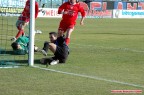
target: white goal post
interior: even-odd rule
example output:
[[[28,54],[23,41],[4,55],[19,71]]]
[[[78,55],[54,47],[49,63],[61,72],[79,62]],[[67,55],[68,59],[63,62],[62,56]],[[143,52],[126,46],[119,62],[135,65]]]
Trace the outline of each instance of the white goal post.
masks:
[[[33,66],[34,64],[34,39],[35,35],[34,37],[35,33],[35,0],[30,0],[30,31],[29,35],[30,39],[29,46],[29,53],[28,60],[29,66]]]

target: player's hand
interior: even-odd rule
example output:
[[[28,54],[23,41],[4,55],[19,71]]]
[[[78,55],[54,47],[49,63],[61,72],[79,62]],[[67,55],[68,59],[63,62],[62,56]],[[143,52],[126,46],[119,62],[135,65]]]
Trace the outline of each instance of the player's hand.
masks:
[[[63,14],[68,14],[68,11],[64,11]]]

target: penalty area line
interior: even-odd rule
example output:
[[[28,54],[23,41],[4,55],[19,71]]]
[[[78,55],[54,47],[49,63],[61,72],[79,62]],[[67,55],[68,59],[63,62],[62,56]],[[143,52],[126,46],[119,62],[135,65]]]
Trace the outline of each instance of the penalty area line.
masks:
[[[122,82],[120,81],[107,79],[95,76],[91,76],[80,74],[73,73],[61,71],[52,69],[44,68],[37,66],[32,66],[32,67],[44,70],[58,73],[69,75],[76,76],[80,77],[93,79],[102,81],[114,83],[124,85],[136,87],[140,88],[144,88],[144,85],[132,84],[133,83]]]
[[[0,67],[0,69],[5,68],[7,69],[12,68],[19,68],[19,66],[3,66],[5,67]]]

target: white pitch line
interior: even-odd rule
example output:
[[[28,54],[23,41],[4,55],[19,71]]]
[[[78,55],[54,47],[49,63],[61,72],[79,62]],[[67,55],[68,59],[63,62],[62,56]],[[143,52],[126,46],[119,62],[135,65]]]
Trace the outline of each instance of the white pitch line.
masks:
[[[7,68],[5,69],[14,68],[19,68],[19,66],[6,66],[8,67],[4,66],[6,67],[0,67],[1,68]]]
[[[144,85],[133,84],[131,83],[123,82],[115,80],[111,80],[99,77],[95,76],[91,76],[80,74],[73,73],[61,71],[52,69],[44,68],[37,66],[32,66],[32,67],[44,70],[55,72],[69,75],[77,76],[87,78],[98,80],[103,81],[114,83],[125,85],[130,86],[142,88],[144,88]]]

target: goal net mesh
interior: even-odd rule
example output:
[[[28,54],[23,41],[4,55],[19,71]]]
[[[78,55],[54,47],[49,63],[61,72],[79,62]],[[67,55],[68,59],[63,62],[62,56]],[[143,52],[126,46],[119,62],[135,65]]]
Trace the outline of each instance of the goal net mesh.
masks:
[[[20,63],[27,63],[28,58],[27,56],[29,55],[15,55],[13,52],[13,50],[11,46],[11,38],[15,36],[16,35],[18,31],[16,27],[16,22],[18,17],[21,13],[25,5],[26,0],[0,0],[0,67],[14,66],[19,64]],[[25,32],[28,33],[29,28],[25,28]]]

